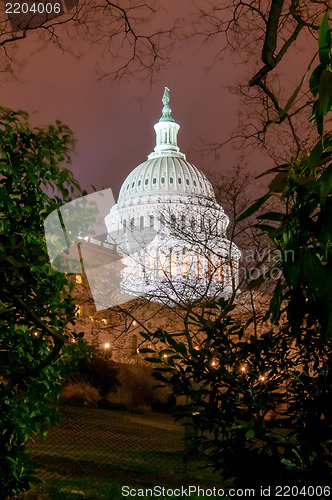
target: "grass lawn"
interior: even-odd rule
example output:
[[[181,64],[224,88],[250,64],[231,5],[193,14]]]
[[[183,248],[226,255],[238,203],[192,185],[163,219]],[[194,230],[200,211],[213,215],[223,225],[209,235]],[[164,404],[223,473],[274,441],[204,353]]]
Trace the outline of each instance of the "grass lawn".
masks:
[[[29,448],[32,458],[39,466],[37,475],[43,484],[38,488],[47,493],[52,500],[79,500],[83,499],[100,500],[114,500],[127,498],[121,495],[122,486],[126,485],[136,488],[152,488],[156,485],[173,488],[191,484],[198,484],[205,487],[221,486],[218,477],[214,476],[210,470],[202,469],[203,459],[190,452],[190,457],[185,455],[184,427],[169,416],[158,414],[141,415],[105,410],[74,407],[65,407],[61,425],[50,430],[46,441],[31,442]],[[192,500],[199,497],[189,496]]]

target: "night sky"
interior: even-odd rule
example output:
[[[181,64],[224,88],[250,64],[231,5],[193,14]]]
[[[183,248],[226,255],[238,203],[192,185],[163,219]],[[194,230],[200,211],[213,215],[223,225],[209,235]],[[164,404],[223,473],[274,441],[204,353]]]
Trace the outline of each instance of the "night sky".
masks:
[[[223,38],[218,38],[206,45],[201,46],[201,39],[177,41],[171,54],[172,62],[154,75],[152,84],[146,79],[137,79],[134,75],[116,82],[109,78],[100,79],[97,69],[108,58],[102,47],[95,46],[84,56],[77,58],[49,44],[41,51],[36,35],[30,34],[27,39],[19,42],[17,56],[22,63],[16,73],[17,81],[8,81],[3,75],[1,83],[1,105],[15,109],[23,109],[29,112],[33,125],[39,126],[48,124],[60,119],[73,129],[77,142],[72,168],[82,187],[91,192],[90,184],[94,184],[97,189],[112,187],[115,198],[123,181],[132,169],[145,160],[155,145],[154,125],[161,115],[163,87],[170,87],[172,115],[181,126],[178,136],[178,143],[188,160],[204,171],[211,169],[225,173],[235,167],[238,160],[244,152],[249,171],[259,172],[272,166],[271,160],[260,153],[249,153],[227,146],[217,158],[214,154],[205,155],[203,143],[227,140],[237,123],[240,100],[226,88],[243,79],[248,81],[254,70],[250,65],[234,63],[232,53],[228,52],[225,57],[214,62],[214,58]],[[309,47],[302,41],[298,55],[288,60],[284,72],[291,88],[301,76],[315,49],[314,43]],[[172,0],[163,14],[167,24],[173,18],[183,18],[183,31],[187,30],[190,17],[191,1],[183,0],[179,3]],[[81,42],[73,32],[72,44],[76,49]]]

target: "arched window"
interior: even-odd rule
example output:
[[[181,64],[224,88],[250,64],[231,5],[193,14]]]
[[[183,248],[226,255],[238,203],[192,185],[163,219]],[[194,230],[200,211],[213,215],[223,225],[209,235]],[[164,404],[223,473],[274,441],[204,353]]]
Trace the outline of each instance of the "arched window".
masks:
[[[189,185],[190,183],[189,179],[187,177],[186,182],[186,184]]]
[[[148,185],[149,180],[147,177],[145,180],[145,185]]]
[[[172,249],[170,249],[170,275],[172,276],[176,276],[177,274],[177,259],[176,254],[172,253]]]
[[[142,185],[141,184],[141,178],[138,182],[138,186]]]
[[[144,229],[144,216],[140,216],[140,229]]]
[[[149,255],[148,257],[148,261],[149,269],[152,270],[154,269],[154,259],[153,255]]]
[[[157,180],[156,178],[153,178],[153,184],[156,184]]]
[[[187,277],[188,273],[188,259],[185,248],[183,251],[182,262],[183,273],[183,277]]]
[[[135,183],[136,182],[132,182],[132,189],[134,187]]]
[[[170,184],[173,184],[174,180],[173,177],[170,177]]]
[[[208,277],[211,278],[213,277],[215,271],[214,264],[214,258],[210,255],[209,255],[207,260],[208,266],[208,271],[207,269],[208,275]]]
[[[166,271],[166,255],[163,253],[161,253],[159,259],[160,264],[159,267],[159,273],[161,276],[165,275]]]
[[[179,176],[178,180],[178,184],[181,184],[182,182],[182,180]]]
[[[161,183],[164,184],[165,183],[165,179],[163,176],[161,179]]]
[[[154,227],[154,216],[152,215],[150,216],[149,217],[149,223],[150,229],[153,229]]]
[[[199,275],[199,257],[198,253],[196,253],[195,258],[195,268],[196,276],[198,279]]]

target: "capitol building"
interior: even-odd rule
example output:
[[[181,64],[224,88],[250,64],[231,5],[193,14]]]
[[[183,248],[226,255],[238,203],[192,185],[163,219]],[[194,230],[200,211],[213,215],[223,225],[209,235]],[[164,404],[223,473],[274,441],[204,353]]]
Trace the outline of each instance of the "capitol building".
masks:
[[[189,163],[177,144],[177,137],[180,126],[174,121],[169,103],[170,99],[169,90],[166,86],[162,101],[163,105],[161,118],[154,126],[156,137],[156,145],[153,152],[127,176],[122,185],[117,202],[110,210],[105,219],[107,230],[107,242],[115,246],[123,265],[120,282],[121,293],[129,299],[137,297],[145,298],[154,302],[174,305],[219,296],[228,296],[238,287],[238,275],[240,252],[235,244],[227,239],[226,232],[229,220],[223,209],[217,201],[211,184],[205,175],[197,168]]]

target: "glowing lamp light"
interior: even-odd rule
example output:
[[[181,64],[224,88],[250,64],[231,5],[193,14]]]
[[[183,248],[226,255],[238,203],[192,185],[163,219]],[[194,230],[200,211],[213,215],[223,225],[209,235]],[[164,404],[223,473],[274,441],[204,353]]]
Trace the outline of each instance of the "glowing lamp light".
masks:
[[[36,331],[32,334],[37,337],[38,336],[38,332]]]
[[[163,357],[166,358],[167,358],[167,354],[164,354]]]
[[[105,349],[109,349],[110,348],[110,344],[109,343],[105,343],[104,346]]]
[[[241,368],[241,372],[243,372],[243,374],[246,370],[245,366],[242,366]]]
[[[216,362],[214,361],[212,361],[211,364],[214,368],[216,366]]]
[[[265,381],[265,377],[264,376],[260,376],[259,379],[262,383],[263,382]]]
[[[194,346],[194,348],[195,350],[199,350],[199,346],[195,345],[197,346]]]

